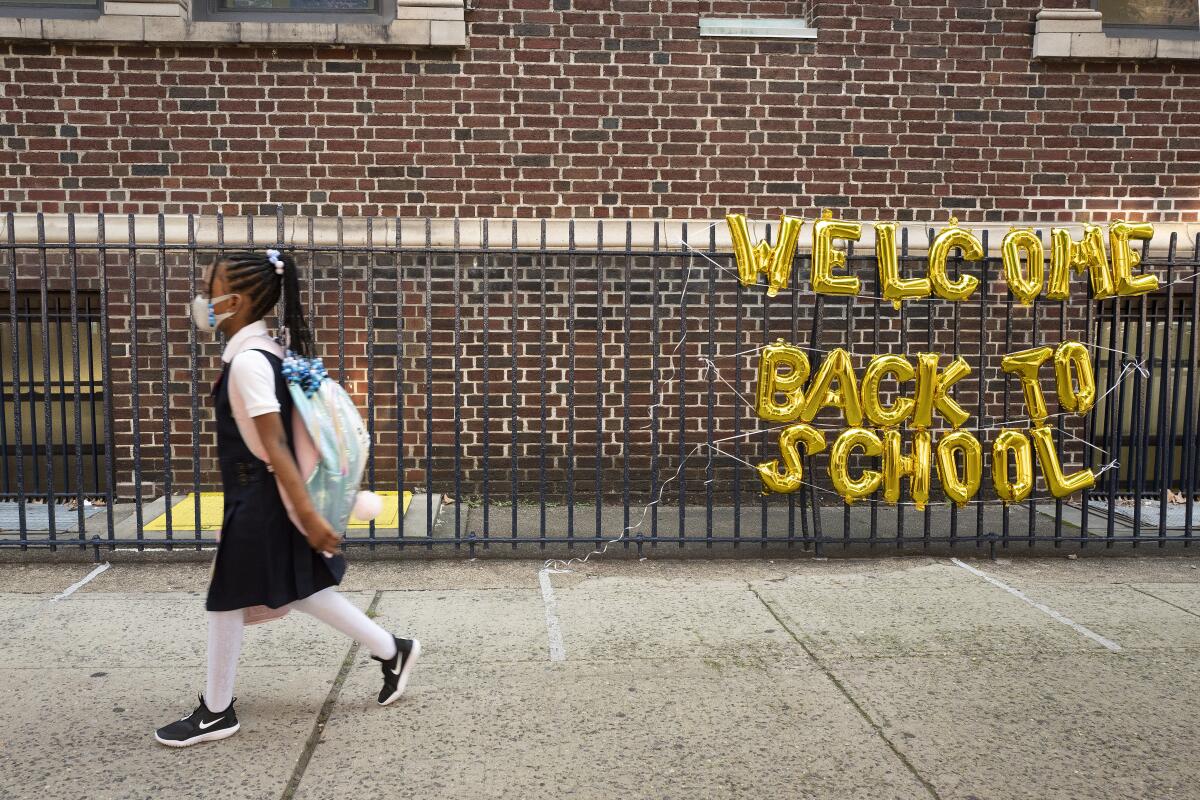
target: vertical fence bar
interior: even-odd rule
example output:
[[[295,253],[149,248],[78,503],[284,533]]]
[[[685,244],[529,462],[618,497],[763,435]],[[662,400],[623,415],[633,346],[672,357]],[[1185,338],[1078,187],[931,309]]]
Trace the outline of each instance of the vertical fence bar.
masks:
[[[821,346],[820,334],[824,303],[824,295],[815,295],[812,316],[808,350],[810,359],[814,366],[812,370],[814,375],[819,368],[818,359],[823,353]],[[810,489],[809,496],[813,501],[812,505],[814,544],[814,554],[821,558],[824,554],[824,544],[822,507],[815,483]],[[806,455],[805,472],[811,476],[814,472],[812,468],[812,457]]]
[[[1013,296],[1011,291],[1005,291],[1005,355],[1013,351],[1012,333],[1012,320]],[[1001,546],[1005,549],[1009,548],[1010,538],[1010,504],[1004,503],[1002,509],[1002,523]],[[1009,417],[1010,389],[1010,373],[1003,373],[1003,416]],[[1028,416],[1027,413],[1019,415],[1019,418]]]
[[[1036,482],[1031,490],[1027,506],[1028,519],[1027,524],[1027,546],[1032,549],[1035,544],[1036,514],[1036,493]],[[1031,325],[1031,347],[1037,347],[1040,341],[1039,320],[1039,307],[1040,294],[1033,301],[1030,307]],[[1037,230],[1036,235],[1041,240],[1041,231]],[[1036,463],[1036,454],[1032,459]],[[1029,412],[1023,416],[1030,416]],[[1027,408],[1027,412],[1032,411]]]
[[[566,484],[567,530],[568,546],[573,548],[575,533],[575,483],[576,479],[575,446],[575,364],[576,354],[575,345],[577,301],[576,295],[577,267],[576,254],[575,219],[568,220],[568,273],[567,278],[568,292],[567,345],[567,406],[565,410],[567,427],[567,469]]]
[[[454,534],[456,550],[460,548],[462,499],[461,464],[462,417],[461,413],[462,389],[460,375],[462,356],[461,350],[462,328],[461,271],[459,260],[461,250],[460,227],[460,219],[456,216],[453,221],[453,254],[451,258],[453,272],[452,289],[454,300],[453,317],[453,359],[452,363],[453,385],[453,454],[455,495],[454,502]]]
[[[686,472],[684,468],[687,457],[686,448],[687,416],[686,389],[687,381],[686,372],[680,371],[678,378],[679,440],[678,445],[679,467],[678,477],[679,517],[679,535],[683,538],[686,534]],[[686,354],[685,344],[687,335],[688,288],[685,284],[681,291],[680,314],[680,346],[681,356]],[[686,253],[685,270],[689,271],[694,262],[694,256],[689,247],[688,226],[685,221],[681,226],[681,242]]]
[[[987,335],[986,327],[988,300],[990,289],[988,272],[989,250],[989,242],[988,231],[984,230],[981,236],[983,256],[979,266],[981,291],[979,300],[978,319],[978,362],[977,366],[978,412],[978,425],[980,429],[987,427],[986,409],[987,371],[987,349],[986,345]],[[984,539],[984,528],[985,512],[983,502],[978,502],[975,506],[976,515],[975,542],[977,550],[982,547]],[[982,435],[983,430],[976,430],[978,434]],[[987,461],[986,455],[981,459]]]
[[[905,540],[905,505],[899,502],[896,506],[896,534],[895,541],[897,550],[903,549]],[[899,341],[902,347],[908,341],[907,332],[907,316],[902,303],[898,313],[899,327]],[[909,257],[909,229],[905,227],[900,229],[901,241],[901,254],[900,258],[901,264],[907,265]]]
[[[1120,297],[1115,297],[1108,300],[1111,304],[1111,314],[1109,320],[1108,368],[1107,373],[1105,407],[1105,436],[1110,459],[1121,460],[1120,441],[1115,429],[1120,421],[1117,409],[1118,396],[1124,393],[1116,384],[1116,365],[1119,360],[1123,362],[1124,353],[1119,353],[1117,349],[1117,334],[1120,327],[1121,310]],[[1106,548],[1111,548],[1115,534],[1115,514],[1118,467],[1110,471],[1108,478],[1108,509],[1106,537]]]
[[[771,328],[771,302],[764,291],[758,295],[762,310],[762,345],[770,344]],[[760,493],[760,532],[759,536],[761,547],[766,548],[769,526],[769,499],[767,493]],[[770,432],[764,427],[757,438],[759,446],[759,457],[756,462],[760,463],[768,456]],[[768,223],[765,227],[765,240],[768,245],[772,245],[772,226]]]
[[[196,540],[195,550],[200,551],[202,538],[201,499],[202,481],[200,458],[200,429],[198,347],[195,324],[187,324],[188,336],[189,373],[192,378],[189,389],[191,417],[191,448],[192,456],[193,510],[194,539]],[[194,216],[189,214],[187,218],[190,290],[194,290],[197,285],[197,248]]]
[[[547,242],[546,220],[542,218],[539,222],[539,351],[539,405],[540,427],[539,458],[539,545],[543,550],[546,546],[547,526],[547,430],[547,356],[546,339],[547,335],[546,286],[548,277],[546,248]]]
[[[426,217],[424,221],[424,269],[425,331],[426,335],[425,350],[425,376],[424,385],[426,400],[425,455],[426,521],[426,535],[430,546],[435,533],[433,521],[433,438],[434,418],[433,395],[433,333],[434,321],[432,305],[432,235],[430,218]]]
[[[789,294],[790,316],[790,336],[789,343],[794,346],[798,338],[800,289],[798,276],[800,275],[799,266],[800,260],[798,255],[794,255],[791,267],[793,278]],[[800,494],[801,504],[801,518],[803,547],[807,550],[808,546],[807,537],[807,526],[803,503],[805,487],[802,483],[797,492],[788,493],[788,549],[794,547],[796,530],[796,496]],[[714,303],[710,300],[710,309]]]
[[[482,532],[485,549],[489,547],[490,531],[490,409],[491,402],[490,385],[490,279],[491,265],[489,231],[489,219],[483,218],[481,232],[483,253],[481,257],[483,290],[482,317],[482,396],[483,418],[482,441]]]
[[[63,471],[64,494],[71,494],[69,482],[71,473],[68,445],[65,439],[68,428],[65,367],[63,340],[63,314],[60,297],[53,297],[53,313],[47,313],[47,317],[54,334],[52,339],[58,367],[54,382],[53,406],[58,408],[58,421],[63,439],[60,451],[62,460],[60,466]],[[55,437],[50,436],[47,440],[53,444]],[[48,405],[51,399],[47,397]],[[78,399],[78,392],[74,395]]]
[[[170,420],[170,404],[168,389],[170,381],[169,368],[167,317],[167,280],[165,218],[161,213],[157,216],[158,246],[156,255],[159,269],[160,345],[160,357],[161,403],[163,446],[163,491],[165,503],[165,513],[167,549],[172,549],[173,531],[172,513],[173,497],[173,480]]]
[[[102,212],[97,214],[97,240],[99,263],[101,358],[102,362],[103,422],[106,486],[105,492],[107,537],[111,542],[115,537],[115,517],[114,502],[115,488],[114,439],[112,422],[113,416],[111,366],[111,337],[108,288],[108,253],[106,245],[105,217]],[[24,529],[24,513],[22,508],[21,514],[22,530]],[[9,218],[10,235],[12,230],[12,217],[10,213]]]
[[[93,328],[93,321],[99,318],[99,311],[93,306],[93,297],[87,296],[85,300],[86,306],[84,318],[86,322],[86,346],[88,370],[88,397],[91,428],[93,486],[97,495],[101,492],[102,480],[100,467],[101,455],[99,421],[100,415],[97,408],[97,395],[94,365],[96,352]],[[3,355],[0,350],[0,361]]]
[[[1150,337],[1149,356],[1144,349],[1148,319],[1148,297],[1144,294],[1140,297],[1139,322],[1137,340],[1137,357],[1144,365],[1149,364],[1145,377],[1146,402],[1143,404],[1143,372],[1139,369],[1135,377],[1133,409],[1135,417],[1134,421],[1136,434],[1130,444],[1136,448],[1135,462],[1136,488],[1132,494],[1134,503],[1134,536],[1133,548],[1137,549],[1142,533],[1142,495],[1145,487],[1146,465],[1149,453],[1148,429],[1150,418],[1150,407],[1149,398],[1151,394],[1153,370],[1153,357],[1156,339],[1152,331]],[[1149,252],[1148,248],[1149,242],[1145,241],[1143,246],[1142,257],[1143,262],[1147,260]]]
[[[25,358],[29,374],[27,383],[28,393],[29,414],[32,440],[31,445],[31,453],[34,470],[34,484],[35,492],[44,496],[44,486],[41,476],[41,462],[39,458],[39,434],[37,416],[38,409],[35,385],[36,377],[34,370],[33,323],[33,312],[30,306],[30,298],[26,296],[22,298],[23,306],[21,317],[24,329],[24,340],[26,348]]]
[[[375,296],[376,274],[378,266],[378,251],[375,246],[374,235],[374,216],[367,216],[366,221],[366,238],[368,249],[364,269],[366,273],[366,310],[367,406],[367,426],[369,443],[367,470],[367,483],[370,491],[376,491],[376,409],[374,388],[375,384]],[[374,552],[377,533],[376,523],[373,519],[368,522],[368,549]],[[402,496],[397,499],[400,514],[404,513]],[[277,246],[282,247],[282,235]]]
[[[928,351],[932,353],[938,353],[934,340],[934,314],[937,307],[930,297],[924,301],[924,307],[926,319],[926,339]],[[931,544],[932,505],[927,503],[923,513],[923,525],[922,544],[925,551],[930,548]],[[935,235],[932,227],[926,227],[926,251],[927,253]],[[955,276],[961,271],[961,250],[957,250],[958,255],[954,256]],[[910,478],[909,485],[911,495],[912,482]]]
[[[395,238],[394,242],[395,284],[397,308],[396,320],[395,387],[397,401],[397,460],[396,471],[398,515],[398,527],[397,536],[400,548],[404,547],[406,512],[405,503],[407,456],[404,431],[407,420],[408,398],[406,388],[407,384],[406,331],[405,319],[407,312],[404,278],[405,254],[403,249],[401,217],[395,219]],[[431,506],[431,498],[426,496],[426,505]]]
[[[1062,542],[1062,529],[1064,504],[1062,498],[1056,498],[1055,507],[1054,548],[1061,548]],[[1069,283],[1068,286],[1068,299],[1063,301],[1057,301],[1057,305],[1059,320],[1059,333],[1058,340],[1060,344],[1067,340],[1067,311],[1069,303]],[[1064,415],[1060,413],[1056,416],[1057,441],[1065,445],[1064,429],[1065,431]],[[1084,447],[1090,451],[1091,447]]]
[[[53,409],[51,399],[51,381],[48,302],[48,270],[44,215],[39,212],[37,216],[38,242],[39,249],[40,305],[39,317],[41,326],[43,417],[45,447],[46,489],[49,535],[51,543],[57,540],[56,521],[56,502],[53,445]],[[32,356],[30,366],[32,378]],[[33,396],[31,380],[31,401]],[[57,549],[51,544],[51,551]]]
[[[845,348],[848,353],[854,353],[854,335],[855,331],[854,312],[857,301],[857,295],[846,295],[845,302],[846,325],[845,330]],[[843,528],[842,537],[844,550],[848,550],[851,542],[851,504],[844,504],[842,519]],[[849,275],[856,275],[857,271],[854,252],[854,242],[850,240],[847,244],[846,262]],[[878,493],[872,493],[873,496]]]
[[[595,370],[596,412],[596,442],[594,467],[595,515],[594,542],[598,546],[602,539],[603,466],[605,460],[604,423],[604,307],[605,286],[603,222],[597,220],[596,227],[597,252],[596,263],[596,364]]]
[[[131,213],[127,216],[130,322],[129,330],[130,340],[129,348],[131,369],[132,408],[132,440],[134,467],[134,489],[136,524],[136,535],[139,551],[143,550],[144,529],[141,464],[140,407],[140,383],[138,362],[139,358],[137,323],[138,316],[136,279],[138,258],[136,240],[135,216]]]
[[[742,454],[742,423],[743,409],[735,393],[731,393],[730,404],[734,407],[733,424],[734,429],[733,440],[734,460],[736,465],[733,469],[734,476],[733,485],[733,539],[735,548],[741,539],[741,494],[742,474],[740,466],[744,460]],[[733,385],[737,391],[742,385],[742,363],[743,357],[740,353],[743,339],[744,298],[746,294],[740,280],[734,285],[735,295],[734,375]],[[681,545],[684,531],[680,530]],[[810,475],[812,470],[806,470]]]
[[[961,350],[960,343],[960,303],[956,302],[951,304],[952,310],[952,323],[953,339],[952,360],[956,362],[960,355]],[[959,522],[958,518],[959,508],[957,503],[949,502],[950,525],[949,530],[949,544],[952,550],[958,543]],[[966,268],[960,253],[956,260],[956,274],[961,275]],[[932,318],[933,309],[931,305],[930,313]]]
[[[1166,313],[1164,323],[1164,335],[1159,386],[1160,401],[1157,426],[1159,495],[1159,548],[1165,547],[1167,540],[1167,512],[1173,475],[1176,397],[1172,394],[1179,381],[1178,361],[1172,373],[1171,369],[1172,331],[1174,316],[1174,264],[1176,260],[1178,237],[1176,232],[1172,232],[1169,239],[1166,273]]]
[[[880,331],[882,295],[882,285],[879,268],[873,271],[873,284],[874,288],[872,329],[873,341],[880,348]],[[878,535],[879,505],[878,492],[872,493],[869,503],[869,515],[870,522],[868,536],[869,550],[874,551],[878,542]],[[906,359],[909,355],[903,354]],[[902,349],[902,344],[897,349]]]
[[[11,352],[13,376],[15,459],[18,508],[19,533],[22,551],[28,548],[28,531],[26,511],[26,497],[24,481],[24,464],[23,423],[20,369],[20,343],[18,315],[18,259],[15,236],[14,215],[11,211],[6,214],[8,237],[9,265],[9,317]]]
[[[511,537],[514,541],[512,545],[514,550],[517,546],[515,540],[518,534],[518,451],[520,447],[518,429],[518,384],[519,362],[518,351],[519,305],[519,274],[517,250],[518,240],[517,222],[514,218],[511,224],[511,257],[512,279],[511,328],[511,364],[510,377],[511,381],[510,420],[511,439],[510,464],[511,520]]]
[[[708,277],[708,336],[707,355],[709,362],[706,372],[707,406],[705,486],[706,496],[706,526],[705,531],[706,547],[711,549],[713,545],[714,523],[714,472],[713,468],[714,456],[713,452],[715,391],[716,325],[715,310],[717,301],[716,294],[716,275],[717,269],[715,264],[716,238],[715,226],[709,228],[709,255],[706,270]],[[681,347],[674,357],[676,365],[673,374],[677,377],[682,371],[684,354]],[[690,269],[685,279],[691,274]],[[655,286],[659,283],[656,277]],[[738,348],[735,343],[734,352]]]
[[[1197,363],[1197,330],[1200,325],[1200,270],[1196,270],[1200,263],[1200,233],[1194,240],[1192,271],[1192,303],[1191,324],[1189,339],[1186,400],[1185,406],[1187,410],[1184,425],[1184,439],[1185,461],[1183,480],[1186,486],[1185,495],[1185,528],[1184,532],[1185,546],[1190,546],[1193,534],[1195,491],[1194,468],[1196,460],[1196,449],[1194,445],[1194,420],[1196,415],[1194,405]]]
[[[622,499],[623,521],[622,525],[624,549],[629,550],[630,516],[630,414],[629,410],[630,400],[630,285],[632,281],[632,221],[626,221],[625,246],[623,272],[622,313],[622,441],[623,445],[622,464]],[[642,553],[641,535],[639,531],[638,554]]]
[[[658,538],[658,524],[659,510],[657,501],[659,480],[658,451],[659,447],[658,424],[658,411],[660,387],[659,332],[659,289],[661,277],[660,262],[658,255],[660,242],[659,235],[659,225],[656,221],[653,227],[652,255],[650,255],[651,277],[649,292],[651,317],[650,319],[651,353],[650,400],[649,415],[650,437],[650,485],[648,502],[650,503],[652,548],[657,550]],[[711,431],[711,407],[710,410],[710,427]]]
[[[76,484],[75,497],[79,538],[82,543],[86,541],[85,493],[82,446],[83,433],[82,420],[82,400],[80,344],[79,335],[78,254],[76,237],[75,214],[68,214],[69,293],[71,340],[71,355],[74,425],[75,478]],[[59,350],[60,378],[63,372],[61,322],[59,326]],[[65,391],[65,381],[60,381],[60,389]],[[66,428],[64,420],[63,431],[65,436]]]

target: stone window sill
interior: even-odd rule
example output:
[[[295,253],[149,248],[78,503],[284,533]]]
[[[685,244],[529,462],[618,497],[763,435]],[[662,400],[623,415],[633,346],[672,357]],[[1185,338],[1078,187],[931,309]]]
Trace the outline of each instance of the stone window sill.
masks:
[[[467,42],[463,0],[398,0],[395,19],[385,24],[351,24],[315,22],[203,21],[192,20],[187,8],[177,0],[106,2],[103,13],[94,19],[63,19],[32,17],[0,17],[0,39],[20,39],[160,43],[357,44],[415,47],[464,47]]]
[[[703,38],[795,39],[814,41],[817,37],[817,30],[808,26],[805,19],[773,18],[700,17],[699,22],[699,35]]]
[[[1104,60],[1167,60],[1200,61],[1200,38],[1157,38],[1137,36],[1108,36],[1103,29],[1101,12],[1083,9],[1042,9],[1037,16],[1033,47],[1033,59]]]

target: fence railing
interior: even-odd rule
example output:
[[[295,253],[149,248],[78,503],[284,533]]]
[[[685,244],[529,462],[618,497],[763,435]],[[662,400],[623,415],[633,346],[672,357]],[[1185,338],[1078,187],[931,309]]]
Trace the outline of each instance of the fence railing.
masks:
[[[1163,288],[1151,295],[1091,302],[1080,279],[1070,301],[1013,305],[1002,275],[997,244],[984,234],[985,258],[951,267],[980,279],[982,288],[967,302],[913,301],[896,310],[880,297],[874,254],[849,249],[846,267],[864,281],[859,297],[814,296],[808,284],[808,254],[798,255],[792,288],[773,298],[737,282],[735,263],[710,225],[663,224],[635,247],[632,225],[616,242],[602,227],[575,238],[589,223],[571,223],[565,245],[518,240],[517,224],[485,224],[478,243],[435,242],[430,219],[414,239],[412,226],[368,224],[366,241],[318,241],[278,217],[273,243],[295,253],[318,347],[332,373],[360,401],[374,445],[366,482],[389,499],[384,518],[349,530],[347,543],[375,548],[452,548],[466,554],[533,546],[585,552],[612,539],[621,550],[777,546],[816,550],[1034,546],[1105,547],[1192,541],[1197,490],[1196,335],[1200,242],[1171,241],[1163,254],[1144,250],[1141,270],[1159,275]],[[225,220],[216,219],[216,242],[198,243],[196,219],[169,241],[161,218],[155,240],[140,241],[133,217],[109,245],[103,217],[87,241],[76,241],[74,217],[62,241],[49,241],[39,216],[36,240],[18,239],[11,214],[0,254],[0,398],[0,547],[201,547],[214,544],[221,515],[214,424],[207,391],[219,373],[220,343],[193,329],[185,310],[204,264],[248,242],[225,236]],[[1024,415],[1017,380],[997,368],[1004,353],[1075,338],[1091,347],[1101,401],[1087,419],[1057,415],[1052,423],[1063,464],[1102,472],[1095,488],[1065,501],[1051,498],[1040,481],[1029,501],[1006,506],[984,492],[963,508],[942,497],[937,479],[926,508],[886,504],[878,494],[851,508],[832,491],[821,456],[805,464],[806,482],[795,494],[764,496],[754,465],[778,455],[777,431],[755,417],[752,402],[759,349],[780,338],[804,348],[815,364],[834,347],[848,348],[858,369],[874,354],[933,352],[967,359],[973,374],[955,386],[956,399],[974,415],[965,428],[988,432]],[[901,231],[901,270],[923,273],[925,256],[908,243],[933,235],[924,229]],[[814,422],[829,431],[841,426],[831,414]],[[242,227],[251,242],[264,247],[251,222]]]

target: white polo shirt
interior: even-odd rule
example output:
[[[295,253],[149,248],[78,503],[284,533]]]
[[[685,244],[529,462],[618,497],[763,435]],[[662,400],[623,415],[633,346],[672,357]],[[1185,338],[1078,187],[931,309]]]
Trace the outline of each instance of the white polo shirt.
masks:
[[[230,365],[229,376],[232,380],[231,389],[237,392],[246,417],[251,418],[280,411],[281,407],[275,392],[276,375],[273,368],[267,358],[255,348],[266,350],[281,355],[282,349],[269,335],[266,323],[261,320],[244,327],[228,340],[221,359]]]

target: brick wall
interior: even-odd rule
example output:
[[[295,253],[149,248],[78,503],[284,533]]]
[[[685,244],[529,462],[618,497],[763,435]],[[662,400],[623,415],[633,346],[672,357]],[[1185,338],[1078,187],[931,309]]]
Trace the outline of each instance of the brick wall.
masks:
[[[449,52],[337,47],[148,47],[113,44],[7,43],[0,63],[3,207],[16,210],[248,212],[267,206],[318,214],[709,218],[721,208],[776,211],[834,205],[848,216],[933,220],[953,211],[965,220],[1060,220],[1115,212],[1162,221],[1200,219],[1200,64],[1033,62],[1030,57],[1035,13],[1043,2],[798,3],[780,0],[619,2],[592,0],[479,0],[469,17],[470,46]],[[699,14],[812,16],[820,41],[702,40],[696,34]]]
[[[478,1],[470,19],[471,45],[451,53],[332,47],[150,47],[101,44],[3,43],[0,108],[0,209],[16,211],[227,213],[275,212],[344,216],[710,218],[733,208],[757,217],[829,206],[845,218],[1049,222],[1122,215],[1167,223],[1200,221],[1200,67],[1185,63],[1044,63],[1029,59],[1037,0],[1006,3],[597,2],[593,0]],[[567,305],[569,259],[520,255],[515,294],[509,255],[435,260],[427,282],[421,257],[409,254],[397,265],[386,252],[364,262],[324,255],[303,262],[315,271],[312,306],[326,356],[343,349],[340,367],[365,406],[372,385],[379,484],[423,482],[428,462],[435,491],[480,492],[486,462],[492,493],[508,493],[514,453],[519,494],[535,493],[544,471],[552,496],[591,493],[598,464],[607,492],[619,491],[625,470],[644,499],[654,464],[662,481],[677,467],[680,448],[748,429],[755,422],[732,392],[752,392],[756,355],[733,356],[777,336],[808,343],[819,307],[816,348],[853,344],[860,366],[874,351],[934,349],[977,354],[982,334],[991,366],[983,400],[988,417],[1021,417],[1019,388],[1005,385],[994,364],[1001,352],[1059,339],[1056,303],[1007,315],[1001,285],[995,283],[981,335],[977,308],[938,304],[932,325],[916,303],[902,315],[861,298],[848,318],[846,301],[796,296],[795,323],[785,297],[764,310],[759,292],[737,292],[726,272],[689,286],[686,320],[681,320],[682,258],[631,258],[616,256],[576,258],[576,311]],[[213,481],[210,413],[203,411],[193,439],[192,364],[183,305],[191,293],[189,259],[167,256],[167,404],[162,403],[162,308],[157,256],[141,253],[131,304],[128,255],[109,254],[116,479],[122,496],[132,492],[135,442],[148,492],[164,489],[163,413],[169,408],[171,472],[179,489],[192,485],[193,449],[199,447],[202,485]],[[820,30],[820,41],[700,40],[696,20],[701,15],[803,15]],[[216,345],[202,343],[197,352],[199,405],[216,374]],[[682,330],[688,330],[686,384],[664,384]],[[717,364],[732,386],[711,382],[695,372],[711,332]],[[713,466],[719,493],[730,492],[740,468],[721,460]],[[452,369],[457,296],[462,385],[456,398]],[[1078,294],[1066,324],[1068,335],[1082,335],[1083,295]],[[772,449],[765,437],[736,451],[751,461]],[[980,386],[968,380],[958,394],[975,414]],[[80,262],[85,285],[97,288],[93,255]],[[701,493],[706,472],[685,474],[687,490]],[[655,368],[670,397],[652,404]],[[461,416],[457,462],[453,421],[456,402]],[[138,379],[133,381],[133,328],[137,327]],[[1075,464],[1083,449],[1061,443]],[[606,270],[597,304],[597,268]],[[35,271],[20,278],[36,290]],[[542,343],[548,392],[542,390]]]

